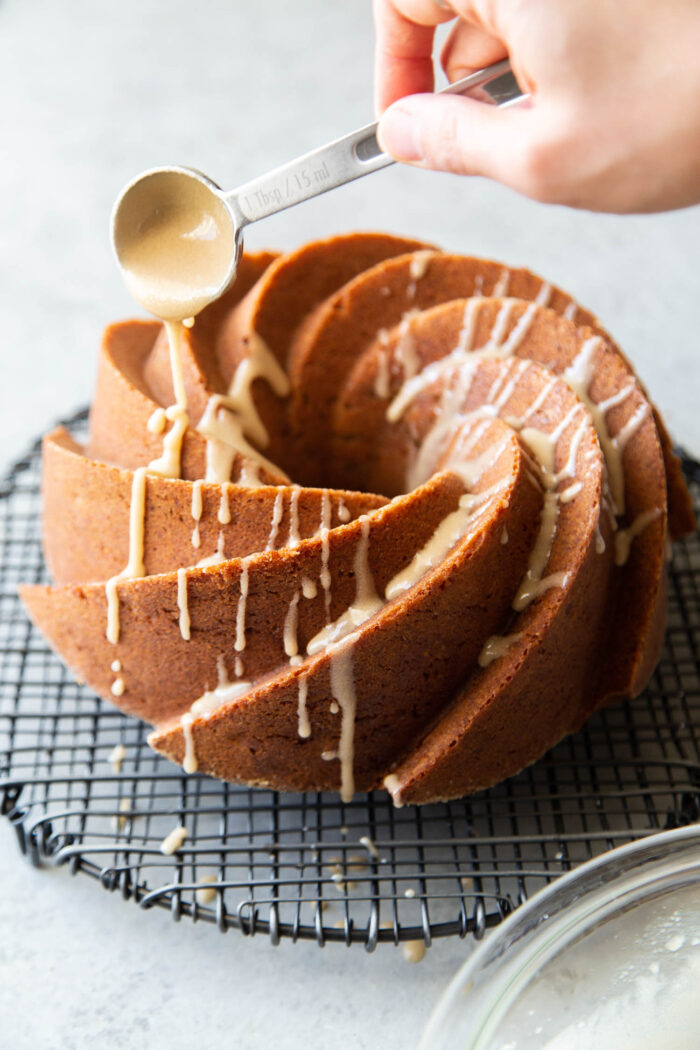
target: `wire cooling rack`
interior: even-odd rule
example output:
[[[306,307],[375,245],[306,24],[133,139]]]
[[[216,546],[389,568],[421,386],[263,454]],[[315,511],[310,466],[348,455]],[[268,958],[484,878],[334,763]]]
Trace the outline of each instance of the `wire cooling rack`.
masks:
[[[395,810],[386,794],[370,793],[345,804],[329,793],[284,794],[229,785],[197,775],[189,776],[148,749],[146,726],[118,712],[75,681],[26,619],[15,592],[20,581],[46,581],[40,543],[39,493],[40,447],[38,442],[0,484],[0,809],[13,824],[21,850],[36,864],[67,864],[143,907],[167,907],[177,921],[182,915],[249,935],[266,934],[274,944],[284,937],[363,944],[371,951],[378,943],[484,933],[540,887],[595,854],[658,830],[700,820],[700,540],[697,535],[676,545],[670,569],[669,624],[662,659],[646,692],[634,702],[607,709],[526,771],[491,790],[448,804]],[[178,825],[187,828],[187,839],[173,856],[160,852],[161,840]],[[700,465],[684,457],[696,507],[700,510]],[[114,747],[122,744],[125,756],[118,772],[109,763]],[[83,412],[68,422],[80,432],[87,415]]]

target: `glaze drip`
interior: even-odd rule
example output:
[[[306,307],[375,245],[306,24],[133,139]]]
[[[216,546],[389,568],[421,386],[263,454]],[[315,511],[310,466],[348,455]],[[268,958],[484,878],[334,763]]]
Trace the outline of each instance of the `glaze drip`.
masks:
[[[276,546],[277,535],[280,522],[281,522],[283,513],[283,491],[278,491],[275,497],[271,521],[270,531],[266,547],[266,550],[274,550]]]
[[[253,382],[257,379],[264,379],[278,397],[286,397],[289,393],[289,381],[287,376],[265,342],[255,331],[251,331],[248,338],[248,353],[237,366],[228,391],[227,404],[236,414],[241,422],[242,432],[263,449],[269,444],[269,436],[257,409],[252,393]]]
[[[259,472],[262,467],[274,477],[284,479],[285,475],[277,466],[268,460],[246,440],[241,420],[236,416],[233,405],[226,396],[218,394],[211,396],[196,429],[207,439],[206,454],[206,480],[222,485],[230,480],[235,458],[238,454],[243,459],[238,484],[248,487],[258,487],[261,483]]]
[[[650,508],[637,516],[630,526],[617,532],[615,539],[615,561],[618,566],[626,564],[630,554],[632,542],[653,522],[661,518],[662,512],[660,508]]]
[[[107,620],[106,635],[109,642],[116,645],[119,640],[120,626],[119,601],[117,587],[120,580],[141,577],[145,575],[143,558],[144,548],[146,478],[146,468],[139,468],[134,471],[132,482],[129,527],[129,561],[121,572],[107,581],[105,588],[107,603]]]
[[[172,424],[164,438],[162,456],[148,463],[148,471],[166,477],[180,478],[181,473],[181,459],[182,443],[189,424],[187,409],[187,400],[184,382],[181,350],[182,326],[178,321],[165,321],[165,327],[168,339],[172,382],[174,391],[175,403],[165,410],[165,416]]]
[[[299,591],[296,591],[290,603],[284,624],[283,633],[283,643],[285,654],[291,658],[298,656],[297,625],[298,627],[298,605],[300,596]]]
[[[198,549],[201,544],[199,525],[201,518],[203,509],[202,498],[202,480],[197,480],[193,483],[192,490],[192,495],[191,512],[195,525],[192,534],[192,544],[193,548]]]
[[[237,610],[235,648],[237,652],[242,652],[245,648],[245,632],[246,604],[248,592],[248,564],[243,562],[240,579],[240,593]]]
[[[190,640],[190,620],[188,603],[187,580],[186,569],[180,568],[177,572],[177,597],[179,612],[179,627],[182,639],[188,641]]]
[[[311,733],[311,727],[307,708],[308,682],[307,678],[301,677],[298,682],[298,736],[303,739],[310,737]]]
[[[383,603],[377,594],[368,560],[369,530],[370,524],[368,516],[364,515],[360,519],[361,529],[354,560],[354,570],[356,590],[354,602],[334,621],[328,624],[311,639],[307,646],[307,653],[313,656],[351,634],[363,623],[382,608]]]
[[[340,795],[343,802],[350,803],[354,794],[354,738],[357,700],[354,682],[353,655],[353,646],[347,646],[342,650],[333,652],[330,663],[331,690],[341,709],[341,728],[337,755],[340,761],[341,773]]]

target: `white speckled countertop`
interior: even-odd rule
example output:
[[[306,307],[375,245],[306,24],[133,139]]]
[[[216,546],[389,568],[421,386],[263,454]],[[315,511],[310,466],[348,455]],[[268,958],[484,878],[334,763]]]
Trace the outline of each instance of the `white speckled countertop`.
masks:
[[[3,158],[0,168],[0,300],[2,327],[0,402],[0,465],[5,468],[37,433],[90,399],[100,330],[107,321],[135,312],[111,258],[106,234],[111,203],[126,178],[153,164],[176,162],[198,167],[229,188],[371,119],[371,24],[369,3],[331,4],[321,0],[244,4],[231,0],[126,0],[110,5],[92,0],[0,0],[0,81]],[[162,911],[145,914],[86,878],[29,868],[15,848],[11,827],[0,821],[0,1026],[3,1047],[81,1050],[97,1047],[159,1050],[227,1046],[240,1048],[413,1047],[433,1003],[470,946],[460,941],[438,942],[419,966],[408,965],[398,950],[382,945],[373,956],[360,949],[284,943],[274,950],[264,936],[247,939],[184,920],[177,926]],[[534,204],[482,182],[394,167],[271,219],[248,231],[248,246],[290,248],[309,238],[358,227],[417,235],[447,247],[529,266],[561,285],[599,314],[639,369],[677,440],[700,453],[700,350],[697,339],[699,209],[650,217],[597,217]]]

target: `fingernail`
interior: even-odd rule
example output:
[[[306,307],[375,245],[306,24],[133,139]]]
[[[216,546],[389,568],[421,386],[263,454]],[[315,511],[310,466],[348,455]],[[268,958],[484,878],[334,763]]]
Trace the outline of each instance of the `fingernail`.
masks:
[[[420,160],[422,155],[419,132],[418,122],[413,114],[402,107],[401,103],[396,103],[387,110],[381,119],[378,130],[378,137],[381,148],[397,159],[411,162]]]

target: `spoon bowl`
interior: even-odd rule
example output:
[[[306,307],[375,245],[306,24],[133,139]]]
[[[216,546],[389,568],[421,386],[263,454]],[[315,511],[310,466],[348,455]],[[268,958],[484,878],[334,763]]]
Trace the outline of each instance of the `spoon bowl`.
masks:
[[[195,314],[224,291],[233,280],[242,248],[242,238],[233,213],[219,187],[202,173],[186,167],[156,168],[142,173],[125,187],[113,210],[111,228],[113,246],[127,285],[136,299],[152,313],[165,320],[179,320]]]

